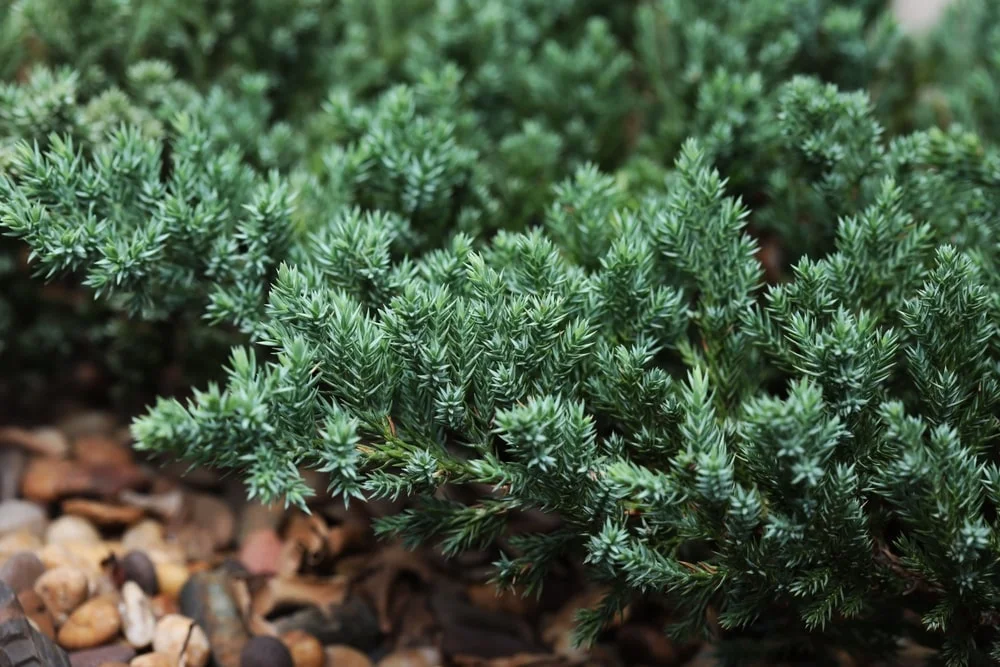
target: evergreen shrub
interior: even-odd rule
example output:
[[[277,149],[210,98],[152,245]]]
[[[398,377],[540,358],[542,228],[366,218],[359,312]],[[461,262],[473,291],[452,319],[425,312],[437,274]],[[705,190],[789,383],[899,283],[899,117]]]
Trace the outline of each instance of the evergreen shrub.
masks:
[[[537,594],[553,565],[574,557],[609,591],[602,604],[579,617],[579,639],[592,641],[611,618],[641,594],[662,597],[674,608],[672,633],[715,636],[723,653],[805,654],[816,664],[841,648],[869,658],[893,655],[905,638],[934,647],[944,665],[1000,662],[1000,458],[997,453],[1000,398],[1000,159],[996,118],[1000,17],[992,0],[960,0],[930,36],[905,36],[880,0],[317,0],[198,3],[19,0],[2,23],[5,87],[0,90],[0,223],[45,277],[77,280],[100,297],[95,323],[124,322],[123,341],[145,321],[174,336],[216,336],[234,345],[225,370],[186,399],[164,396],[133,424],[137,447],[241,473],[252,497],[307,505],[313,492],[301,473],[309,467],[328,475],[331,494],[348,499],[407,498],[407,510],[380,520],[378,530],[413,544],[435,542],[446,554],[493,547],[498,581]],[[558,515],[558,527],[544,533],[518,530],[517,517],[530,509]]]

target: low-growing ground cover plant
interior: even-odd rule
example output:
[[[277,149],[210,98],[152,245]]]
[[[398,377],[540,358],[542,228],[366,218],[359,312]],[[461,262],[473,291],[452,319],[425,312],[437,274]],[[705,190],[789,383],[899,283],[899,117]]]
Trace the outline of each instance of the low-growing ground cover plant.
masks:
[[[3,20],[9,82],[0,92],[0,222],[43,275],[75,278],[102,299],[88,323],[123,322],[122,341],[143,321],[189,339],[213,334],[235,345],[222,377],[196,386],[191,399],[162,398],[133,425],[138,447],[242,473],[253,496],[306,504],[305,467],[328,474],[331,493],[350,499],[407,497],[411,508],[382,520],[379,529],[413,543],[437,541],[447,554],[497,545],[497,579],[529,594],[543,586],[548,568],[566,558],[582,560],[609,592],[601,607],[580,617],[580,638],[587,641],[638,595],[663,596],[676,610],[672,632],[717,635],[723,649],[778,657],[797,651],[818,662],[836,648],[870,658],[891,655],[905,637],[936,647],[949,666],[1000,661],[1000,469],[996,451],[1000,373],[997,217],[1000,210],[1000,169],[992,114],[998,41],[989,0],[958,2],[937,32],[921,41],[900,34],[882,1],[456,1],[255,3],[101,4],[102,40],[88,40],[94,19],[73,19],[84,4],[22,0]],[[543,533],[516,531],[516,518],[527,509],[558,515],[559,528]]]

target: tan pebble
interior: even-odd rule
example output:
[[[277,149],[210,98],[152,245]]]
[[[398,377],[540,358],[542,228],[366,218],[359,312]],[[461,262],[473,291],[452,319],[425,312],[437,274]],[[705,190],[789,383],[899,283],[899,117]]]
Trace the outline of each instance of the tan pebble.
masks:
[[[134,524],[143,518],[145,512],[140,508],[85,499],[69,499],[62,503],[63,514],[82,517],[102,526],[118,526]]]
[[[184,564],[187,562],[187,552],[183,545],[175,542],[166,542],[158,546],[149,549],[145,551],[153,563]]]
[[[379,661],[378,667],[439,667],[443,664],[440,651],[431,647],[423,647],[403,650],[392,653]]]
[[[48,521],[46,509],[39,504],[19,499],[0,500],[0,537],[19,532],[25,531],[40,537],[44,536]]]
[[[131,465],[134,460],[131,450],[125,445],[103,435],[86,435],[77,438],[73,443],[73,452],[76,459],[81,462],[88,465],[103,465],[126,466]]]
[[[49,525],[45,536],[47,544],[98,544],[101,540],[100,534],[91,522],[81,517],[66,515],[55,520]]]
[[[313,636],[301,630],[292,630],[281,635],[280,639],[288,648],[292,656],[294,667],[323,667],[325,663],[325,654],[322,644]]]
[[[34,585],[34,590],[43,601],[57,624],[63,624],[72,612],[87,600],[89,593],[89,581],[87,575],[82,570],[69,566],[62,566],[49,570],[41,575]]]
[[[372,667],[372,663],[366,654],[352,647],[345,645],[334,645],[325,647],[326,664],[330,667]]]
[[[39,536],[27,530],[17,530],[19,531],[0,537],[0,559],[5,555],[25,551],[31,551],[39,549],[43,546],[43,541]]]
[[[121,618],[116,605],[112,598],[105,596],[90,599],[75,610],[59,630],[57,640],[60,645],[69,650],[76,650],[100,646],[108,642],[118,634],[121,628]]]
[[[84,544],[72,543],[70,544],[52,544],[44,546],[37,554],[48,569],[66,565],[80,568],[89,573],[100,572],[101,564],[111,553],[106,546],[99,544]]]
[[[158,521],[151,519],[145,519],[130,527],[123,535],[121,541],[122,546],[126,551],[135,550],[149,551],[154,548],[161,547],[164,543],[164,537],[165,533],[163,525]]]
[[[127,581],[122,588],[122,601],[119,606],[125,638],[130,645],[138,649],[145,648],[152,643],[156,628],[156,621],[150,600],[135,581]]]
[[[208,640],[204,632],[190,618],[177,614],[171,614],[162,618],[157,624],[153,642],[153,648],[155,652],[162,653],[176,660],[180,661],[182,648],[186,667],[205,667],[211,655]]]
[[[153,652],[142,655],[135,658],[131,661],[129,667],[177,667],[177,663],[169,656],[165,654],[157,652]]]
[[[171,563],[162,563],[156,565],[156,574],[161,593],[175,600],[179,594],[181,589],[190,577],[190,573],[187,567]]]

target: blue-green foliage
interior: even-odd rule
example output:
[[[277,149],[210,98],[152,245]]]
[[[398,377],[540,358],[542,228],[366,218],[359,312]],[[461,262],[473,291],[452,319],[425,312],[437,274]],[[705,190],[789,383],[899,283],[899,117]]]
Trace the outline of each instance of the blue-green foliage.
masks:
[[[19,0],[0,28],[8,82],[0,91],[0,225],[32,251],[32,264],[43,276],[74,277],[102,298],[98,322],[158,322],[185,334],[213,327],[236,343],[223,376],[196,386],[190,401],[163,397],[133,426],[139,447],[242,473],[253,496],[305,504],[312,493],[300,471],[320,469],[337,496],[407,498],[411,506],[378,526],[412,544],[436,540],[448,555],[505,542],[496,562],[499,581],[536,593],[560,558],[577,557],[609,592],[601,607],[580,616],[580,638],[591,639],[635,594],[665,594],[678,634],[706,633],[715,618],[729,647],[774,626],[768,650],[846,648],[868,656],[892,654],[903,637],[932,642],[949,666],[1000,661],[998,404],[1000,387],[997,212],[1000,208],[1000,164],[990,121],[991,3],[966,0],[930,41],[917,43],[898,32],[880,1],[508,0],[302,0],[292,3],[92,3]],[[555,531],[507,534],[524,509],[557,514]],[[438,491],[462,486],[469,503]]]

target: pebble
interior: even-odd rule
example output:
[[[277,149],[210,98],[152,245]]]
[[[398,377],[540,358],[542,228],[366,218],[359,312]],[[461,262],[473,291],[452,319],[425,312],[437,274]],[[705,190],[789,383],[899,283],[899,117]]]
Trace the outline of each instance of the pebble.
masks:
[[[57,640],[60,645],[69,650],[87,649],[103,645],[118,635],[121,628],[121,619],[117,606],[108,595],[91,599],[76,609],[59,630]]]
[[[240,656],[239,667],[294,667],[293,657],[287,646],[279,639],[267,636],[258,636],[250,639],[244,646]]]
[[[179,605],[182,613],[196,620],[204,631],[210,643],[214,661],[221,667],[236,667],[239,663],[239,656],[244,645],[249,638],[243,618],[234,596],[234,589],[230,576],[222,568],[212,571],[194,573],[180,592]]]
[[[162,653],[175,660],[180,660],[182,649],[186,667],[205,667],[210,657],[210,650],[208,640],[201,628],[196,625],[192,619],[178,614],[164,616],[157,624],[153,641],[154,652]]]
[[[136,657],[129,665],[129,667],[176,667],[176,662],[169,656],[163,653],[153,652]]]
[[[0,566],[0,580],[7,584],[17,594],[22,591],[32,589],[35,583],[45,570],[45,566],[38,556],[30,552],[18,552],[13,555]]]
[[[366,654],[353,647],[342,645],[334,645],[325,647],[326,663],[327,667],[372,667],[372,663]]]
[[[38,578],[34,585],[34,590],[42,600],[57,624],[62,624],[66,622],[70,614],[79,607],[87,600],[89,593],[89,581],[87,575],[77,568],[62,566],[47,571]]]
[[[73,452],[76,459],[86,465],[96,466],[100,465],[129,466],[135,461],[131,451],[126,445],[119,443],[104,435],[93,434],[78,437],[73,444]]]
[[[65,515],[72,515],[82,517],[98,525],[105,526],[114,526],[131,525],[141,520],[145,512],[140,508],[85,499],[70,499],[62,502],[62,510]]]
[[[46,545],[59,544],[71,544],[75,545],[86,544],[100,544],[102,540],[101,535],[91,522],[81,517],[66,515],[56,519],[49,525],[45,537]]]
[[[72,476],[79,477],[78,467],[74,462],[58,458],[36,458],[31,461],[27,467],[22,478],[21,487],[22,496],[30,500],[42,503],[49,503],[58,499],[63,495],[67,480]]]
[[[129,506],[137,508],[166,520],[173,520],[180,516],[184,507],[184,493],[179,489],[172,489],[153,495],[146,495],[127,490],[120,494],[119,500]]]
[[[138,649],[147,647],[152,643],[157,623],[150,600],[135,582],[129,581],[123,585],[121,593],[122,600],[119,606],[125,638],[129,644]]]
[[[143,592],[150,596],[156,596],[159,592],[159,586],[156,568],[152,561],[142,550],[132,550],[127,553],[121,562],[126,581],[135,582]]]
[[[45,509],[39,505],[25,500],[13,499],[0,502],[0,537],[20,531],[27,531],[40,537],[44,535],[48,522]]]
[[[116,496],[124,490],[141,486],[148,481],[147,475],[136,465],[121,466],[111,465],[87,466],[71,460],[48,458],[36,458],[30,462],[23,476],[21,486],[22,494],[26,499],[47,504],[68,496],[81,495],[93,495],[105,497]]]
[[[239,560],[251,574],[272,575],[277,573],[282,553],[283,543],[275,530],[266,528],[257,530],[247,535],[240,551]]]
[[[156,576],[160,592],[169,597],[175,599],[179,597],[181,591],[190,577],[190,572],[186,566],[174,563],[160,563],[155,566]]]
[[[324,667],[325,661],[325,654],[322,644],[313,636],[303,631],[295,630],[282,635],[280,639],[289,649],[292,656],[294,667]]]
[[[8,556],[21,551],[33,551],[42,548],[43,543],[40,537],[27,530],[21,530],[0,537],[0,557]]]
[[[69,656],[72,667],[107,667],[108,665],[127,664],[136,654],[135,649],[121,643],[97,648],[71,652]]]
[[[128,528],[123,534],[121,539],[123,547],[127,549],[142,549],[161,546],[164,542],[165,534],[165,530],[162,524],[158,521],[154,519],[145,519]]]

